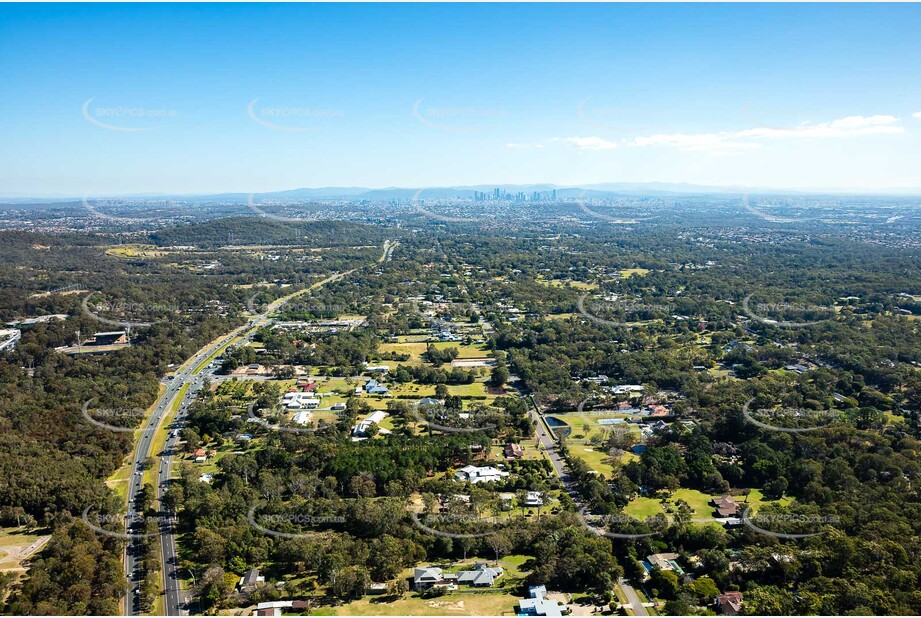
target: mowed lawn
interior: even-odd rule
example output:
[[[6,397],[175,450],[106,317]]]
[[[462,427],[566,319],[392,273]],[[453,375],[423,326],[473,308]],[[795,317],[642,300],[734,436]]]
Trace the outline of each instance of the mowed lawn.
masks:
[[[637,434],[638,439],[641,434],[640,428],[635,424],[626,423],[626,420],[634,416],[614,411],[602,414],[593,414],[572,412],[562,414],[554,413],[550,415],[568,424],[571,429],[571,437],[580,434],[587,439],[603,434],[605,429],[626,428]],[[601,425],[598,421],[606,419],[621,419],[625,422],[615,425]]]
[[[0,528],[0,572],[19,569],[23,560],[34,554],[34,550],[43,544],[50,537],[46,535],[35,534],[28,532],[22,527],[14,527],[12,528]]]
[[[604,475],[609,479],[613,475],[614,469],[612,465],[608,462],[609,457],[606,453],[596,449],[586,444],[579,444],[569,443],[568,445],[571,452],[574,456],[583,459],[590,468]]]
[[[596,283],[587,282],[568,279],[556,279],[550,280],[540,277],[536,278],[537,283],[551,287],[563,288],[564,287],[572,287],[573,289],[584,290],[593,290],[599,288]]]
[[[414,383],[396,384],[398,383],[387,383],[390,393],[393,397],[406,396],[418,397],[421,398],[434,396],[436,385],[422,385]],[[495,398],[487,394],[486,382],[475,382],[470,384],[451,385],[447,385],[449,394],[464,398],[475,397],[485,397],[484,401],[490,401]]]
[[[532,557],[524,555],[509,555],[501,558],[499,563],[504,570],[504,576],[498,582],[499,587],[485,592],[481,591],[471,592],[471,588],[464,586],[458,591],[436,598],[424,599],[414,592],[409,592],[403,599],[392,600],[388,597],[368,596],[356,601],[336,607],[320,607],[310,613],[317,615],[376,615],[399,616],[426,615],[514,616],[519,597],[511,592],[527,573],[523,567]],[[494,559],[469,557],[466,561],[452,562],[443,561],[434,563],[450,572],[472,568],[477,560],[494,564]],[[402,577],[410,577],[413,569],[407,569],[402,573]]]
[[[124,457],[122,465],[106,480],[106,485],[115,492],[121,499],[127,503],[128,490],[131,480],[132,465],[134,457],[133,451]],[[161,383],[158,389],[158,395],[154,402],[145,412],[144,417],[137,430],[133,433],[135,445],[139,441],[144,428],[149,421],[156,404],[165,392],[167,387]]]
[[[694,517],[699,518],[713,517],[713,508],[710,504],[711,499],[719,496],[706,494],[697,490],[682,488],[673,493],[667,501],[674,507],[679,499],[687,502],[694,512]],[[662,515],[666,513],[661,501],[657,498],[643,497],[636,497],[624,508],[624,513],[638,519],[644,519],[651,516]],[[753,488],[746,499],[744,496],[736,496],[736,501],[743,505],[743,509],[747,505],[752,507],[752,511],[756,512],[762,504],[778,504],[784,506],[793,501],[787,497],[777,501],[766,501],[761,491]]]
[[[495,616],[516,616],[515,608],[519,597],[506,593],[466,593],[458,591],[437,598],[423,599],[415,593],[410,593],[403,599],[387,602],[380,597],[367,597],[334,608],[322,607],[310,612],[314,615],[366,616],[370,615],[409,616],[419,615],[426,616],[454,615]]]
[[[399,364],[416,365],[423,363],[422,356],[427,349],[428,343],[424,342],[407,342],[403,343],[389,343],[381,344],[377,350],[381,353],[409,354],[410,358],[406,361],[384,361],[380,364],[394,367]],[[458,359],[469,358],[491,357],[491,352],[483,344],[466,345],[459,342],[432,342],[435,349],[458,348]],[[445,367],[451,367],[446,362]]]
[[[406,343],[388,343],[380,344],[378,348],[378,352],[382,353],[410,354],[410,358],[406,361],[393,361],[395,365],[399,363],[408,364],[417,364],[421,363],[421,356],[426,350],[426,344],[422,342],[408,342]],[[388,363],[388,361],[383,362]]]

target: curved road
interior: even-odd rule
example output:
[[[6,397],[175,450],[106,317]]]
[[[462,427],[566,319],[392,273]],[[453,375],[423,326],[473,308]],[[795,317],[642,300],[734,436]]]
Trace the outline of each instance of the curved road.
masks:
[[[246,331],[246,338],[269,322],[271,315],[292,299],[353,273],[357,268],[333,275],[304,289],[273,301],[262,314],[198,351],[192,358],[185,362],[167,383],[167,389],[155,404],[155,409],[144,429],[135,451],[128,494],[128,504],[126,530],[129,534],[143,532],[134,522],[139,522],[139,493],[142,487],[144,463],[149,456],[154,437],[185,384],[189,384],[172,424],[166,428],[169,432],[163,452],[151,454],[159,459],[156,495],[158,502],[162,499],[169,482],[173,456],[189,403],[196,397],[205,380],[207,366],[201,366],[206,359]],[[176,547],[175,531],[171,519],[159,523],[161,547],[161,573],[164,581],[165,601],[165,615],[180,616],[188,603],[181,588]],[[125,615],[141,615],[138,606],[141,573],[137,571],[138,540],[132,539],[126,548],[125,563],[128,588],[125,604]],[[399,242],[385,240],[382,254],[377,263],[389,262]]]

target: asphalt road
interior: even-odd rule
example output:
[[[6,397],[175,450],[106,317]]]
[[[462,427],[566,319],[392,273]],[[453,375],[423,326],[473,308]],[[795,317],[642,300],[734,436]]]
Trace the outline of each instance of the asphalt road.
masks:
[[[565,467],[565,462],[559,453],[555,441],[546,426],[536,402],[531,396],[527,398],[531,405],[531,417],[535,424],[538,440],[545,451],[553,467],[556,474],[561,481],[564,487],[570,494],[579,509],[584,508],[581,498],[576,491],[571,478]],[[649,616],[648,611],[643,605],[636,591],[625,579],[621,578],[618,582],[627,597],[630,606],[636,616]]]
[[[131,473],[131,480],[128,493],[127,530],[128,534],[138,534],[143,532],[139,516],[139,496],[142,485],[144,462],[151,454],[151,447],[155,434],[185,383],[195,380],[194,370],[217,349],[238,334],[245,327],[241,327],[217,342],[202,349],[174,375],[172,379],[166,381],[167,389],[158,401],[137,445]],[[125,606],[125,615],[140,615],[138,606],[140,578],[142,574],[137,571],[137,558],[141,538],[130,539],[126,551],[125,563],[128,588]],[[161,536],[172,537],[172,525],[161,517],[159,524]],[[161,459],[157,485],[167,482],[169,471]],[[170,438],[165,449],[169,451],[171,442],[174,447],[176,438]],[[180,414],[184,418],[184,412],[180,411],[177,415],[176,423],[181,422]],[[177,602],[175,612],[168,615],[178,615],[179,611]],[[158,487],[157,498],[161,496],[162,489]],[[194,383],[189,389],[190,394],[195,388]]]
[[[201,349],[191,360],[183,364],[172,379],[166,381],[167,389],[160,398],[135,450],[128,495],[127,528],[128,534],[142,532],[130,522],[138,521],[138,495],[142,487],[144,461],[151,455],[160,460],[154,465],[159,465],[156,494],[159,502],[168,487],[173,456],[188,407],[202,387],[206,374],[212,374],[213,370],[206,366],[196,373],[196,369],[217,350],[242,333],[247,337],[270,321],[269,316],[291,300],[316,288],[349,275],[357,268],[327,278],[306,289],[279,299],[270,304],[262,314],[213,343]],[[181,588],[174,526],[165,517],[161,517],[159,527],[161,546],[161,573],[163,577],[165,598],[165,615],[176,616],[187,614],[188,600]],[[125,560],[127,587],[125,614],[129,616],[140,615],[138,606],[141,574],[137,571],[138,539],[131,539],[127,545]],[[150,453],[154,436],[185,383],[191,383],[171,426],[164,429],[169,433],[162,453]],[[378,263],[390,261],[399,243],[385,240]]]
[[[527,399],[531,406],[530,416],[535,425],[537,436],[553,467],[556,474],[565,486],[567,490],[573,490],[571,479],[565,467],[565,462],[559,453],[556,442],[547,428],[537,405],[533,398],[529,396]]]
[[[627,583],[625,579],[621,578],[618,583],[619,583],[627,598],[630,606],[636,616],[649,616],[648,612],[642,603],[635,589]]]

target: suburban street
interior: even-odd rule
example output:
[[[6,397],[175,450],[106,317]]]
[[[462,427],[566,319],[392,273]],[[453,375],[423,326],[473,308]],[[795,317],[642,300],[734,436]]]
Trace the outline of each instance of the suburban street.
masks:
[[[531,404],[530,416],[535,425],[536,434],[539,442],[551,463],[556,474],[580,510],[583,507],[582,501],[575,489],[569,474],[566,470],[565,463],[556,446],[556,442],[547,427],[537,404],[533,397],[528,395],[527,399]],[[620,578],[618,584],[624,592],[635,615],[644,617],[649,615],[636,591],[624,578]]]
[[[167,388],[158,400],[151,416],[144,429],[135,451],[128,494],[127,532],[137,534],[143,530],[139,525],[139,493],[142,487],[144,463],[148,457],[153,457],[158,467],[156,496],[159,503],[167,489],[170,479],[172,462],[187,409],[203,386],[206,376],[213,374],[214,368],[202,363],[238,337],[247,338],[271,321],[270,316],[291,300],[358,270],[354,269],[330,276],[306,288],[274,301],[257,317],[201,349],[178,369],[171,379],[165,381]],[[172,521],[163,516],[158,523],[161,545],[161,572],[163,579],[165,615],[176,616],[188,613],[188,600],[182,591],[175,532]],[[138,606],[141,574],[137,569],[138,542],[141,537],[130,540],[126,550],[125,561],[127,584],[125,615],[141,615]],[[178,407],[176,417],[168,427],[160,427],[186,384],[190,385]],[[169,431],[162,453],[150,453],[156,431]],[[386,240],[383,245],[383,252],[377,263],[388,262],[399,243]]]
[[[649,616],[648,612],[646,608],[643,604],[636,591],[632,586],[630,586],[624,578],[620,578],[618,582],[629,602],[630,609],[638,616]]]
[[[565,467],[565,462],[557,449],[556,442],[546,425],[543,419],[536,402],[532,396],[526,397],[531,404],[531,418],[535,425],[535,428],[539,442],[547,455],[555,471],[556,475],[560,478],[567,490],[572,490],[571,481]]]

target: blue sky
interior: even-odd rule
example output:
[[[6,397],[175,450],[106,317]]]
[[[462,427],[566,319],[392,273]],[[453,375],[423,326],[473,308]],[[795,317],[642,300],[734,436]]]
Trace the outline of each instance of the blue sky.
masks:
[[[417,186],[510,183],[680,182],[791,188],[921,188],[921,5],[291,5],[0,5],[0,195],[90,195],[150,192],[264,191],[309,186]]]

